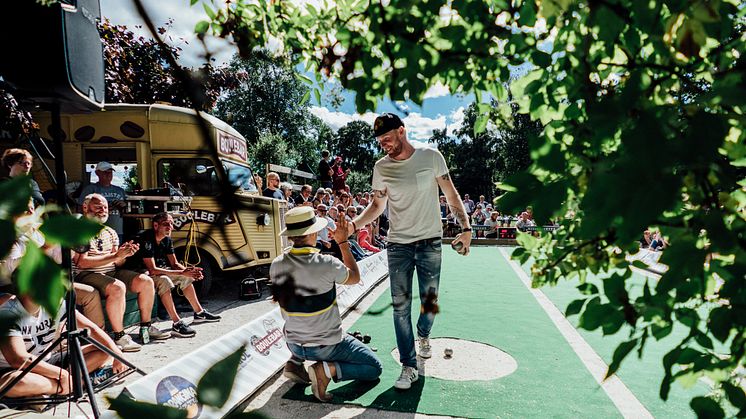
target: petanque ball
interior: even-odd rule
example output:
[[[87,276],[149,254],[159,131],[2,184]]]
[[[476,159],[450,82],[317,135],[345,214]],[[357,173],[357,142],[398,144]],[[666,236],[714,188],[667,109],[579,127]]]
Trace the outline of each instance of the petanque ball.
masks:
[[[371,336],[366,334],[367,335],[363,335],[363,343],[367,344],[370,343],[371,339],[372,339]]]
[[[451,246],[455,251],[460,253],[463,248],[463,243],[454,241],[454,242],[451,243]]]
[[[445,348],[444,353],[445,357],[447,358],[451,358],[453,354],[453,349],[449,348]]]

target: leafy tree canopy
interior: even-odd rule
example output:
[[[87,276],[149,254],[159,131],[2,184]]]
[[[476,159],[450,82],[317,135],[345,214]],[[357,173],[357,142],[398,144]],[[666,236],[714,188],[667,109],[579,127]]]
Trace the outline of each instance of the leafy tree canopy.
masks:
[[[99,26],[100,35],[104,45],[106,92],[106,103],[117,103],[150,104],[161,101],[177,106],[194,107],[192,101],[175,73],[175,69],[168,64],[167,54],[177,59],[181,51],[180,47],[163,47],[153,39],[136,35],[124,25],[113,25],[106,18]],[[211,64],[206,64],[200,68],[190,70],[195,82],[189,87],[199,94],[201,103],[196,106],[205,111],[212,109],[219,96],[227,89],[234,88],[238,83],[238,74],[229,71],[224,67],[216,67]],[[165,26],[158,29],[160,35],[165,36],[171,24],[170,20]]]
[[[197,26],[196,31],[234,37],[243,55],[271,39],[321,73],[335,74],[345,88],[355,90],[358,110],[374,109],[381,98],[422,102],[427,88],[440,81],[453,92],[475,92],[481,104],[484,91],[503,104],[511,91],[519,112],[543,123],[541,135],[530,144],[532,167],[507,179],[500,187],[509,191],[497,203],[511,213],[530,203],[538,220],[571,215],[554,237],[520,236],[523,247],[513,254],[525,261],[534,256],[532,272],[535,285],[554,283],[560,278],[603,272],[616,274],[601,288],[584,286],[585,295],[571,306],[570,314],[580,314],[580,326],[615,334],[624,324],[630,339],[616,350],[609,372],[613,373],[631,350],[643,351],[649,338],[660,339],[671,333],[673,323],[685,326],[691,333],[662,359],[666,374],[659,394],[666,399],[672,382],[707,376],[717,385],[709,399],[695,398],[690,405],[699,415],[722,416],[728,404],[746,412],[746,398],[735,373],[746,357],[746,324],[743,309],[746,298],[746,139],[743,131],[746,96],[746,42],[743,4],[738,0],[500,0],[463,2],[395,0],[390,2],[339,0],[320,10],[310,3],[260,1],[256,3],[232,2]],[[628,293],[630,272],[623,251],[634,251],[639,233],[648,226],[659,226],[672,242],[662,259],[670,268],[659,281],[649,282],[641,295]],[[529,65],[531,70],[505,88],[513,66]],[[728,348],[719,354],[715,342]],[[478,128],[487,127],[482,115]]]
[[[377,142],[373,136],[373,130],[371,125],[364,121],[358,120],[350,122],[339,129],[334,137],[329,151],[337,155],[341,155],[344,159],[345,166],[350,168],[351,170],[372,175],[373,166],[381,155]]]

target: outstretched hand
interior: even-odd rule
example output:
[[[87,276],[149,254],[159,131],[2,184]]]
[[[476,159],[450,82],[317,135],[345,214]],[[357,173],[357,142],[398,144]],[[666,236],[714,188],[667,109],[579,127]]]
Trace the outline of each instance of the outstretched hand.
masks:
[[[352,223],[347,221],[345,214],[339,214],[337,222],[337,227],[334,233],[334,239],[338,244],[348,239],[351,234],[354,233],[354,228]],[[350,231],[351,228],[353,231]]]

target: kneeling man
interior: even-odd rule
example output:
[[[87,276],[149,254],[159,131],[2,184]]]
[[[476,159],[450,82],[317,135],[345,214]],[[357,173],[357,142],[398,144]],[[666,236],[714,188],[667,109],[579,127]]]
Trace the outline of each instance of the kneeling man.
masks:
[[[383,372],[381,362],[371,349],[342,330],[340,315],[336,300],[336,284],[353,285],[360,282],[359,269],[349,247],[347,222],[344,215],[340,215],[334,237],[340,248],[343,258],[342,262],[333,256],[321,254],[316,246],[317,235],[327,224],[327,219],[315,217],[313,208],[304,206],[291,209],[286,215],[286,229],[281,234],[288,236],[294,245],[288,252],[278,257],[271,263],[270,274],[274,299],[279,303],[285,323],[284,331],[293,359],[287,365],[292,368],[293,360],[317,360],[308,371],[314,396],[322,402],[330,401],[332,396],[325,391],[330,381],[359,380],[373,381]],[[298,371],[289,375],[286,366],[286,375],[304,376]]]

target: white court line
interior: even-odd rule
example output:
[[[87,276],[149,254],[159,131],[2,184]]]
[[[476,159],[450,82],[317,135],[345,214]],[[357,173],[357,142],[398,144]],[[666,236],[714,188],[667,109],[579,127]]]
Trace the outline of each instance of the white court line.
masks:
[[[596,381],[601,386],[620,412],[626,418],[654,418],[651,414],[616,375],[604,380],[608,366],[603,360],[583,338],[570,322],[565,318],[563,314],[546,296],[542,291],[531,287],[531,280],[518,263],[510,259],[508,251],[504,248],[500,248],[500,252],[507,261],[526,287],[530,291],[583,363]]]

